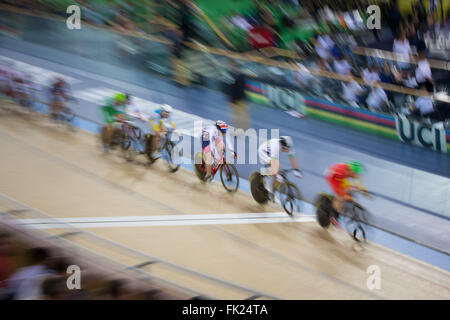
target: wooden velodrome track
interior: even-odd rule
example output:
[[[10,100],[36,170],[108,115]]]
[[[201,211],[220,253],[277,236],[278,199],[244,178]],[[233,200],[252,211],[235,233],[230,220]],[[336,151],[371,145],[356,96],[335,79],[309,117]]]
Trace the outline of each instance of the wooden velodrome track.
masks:
[[[218,224],[142,225],[125,223],[110,227],[102,225],[85,229],[91,233],[181,266],[273,296],[288,299],[450,299],[450,278],[448,272],[370,242],[363,251],[354,250],[354,242],[340,230],[324,231],[314,222]],[[81,130],[72,133],[65,128],[51,126],[46,118],[17,114],[0,106],[0,190],[2,194],[57,218],[88,218],[121,217],[125,222],[127,217],[202,215],[208,220],[218,214],[247,213],[264,213],[283,210],[275,206],[263,208],[255,203],[249,194],[241,191],[231,196],[217,183],[205,186],[200,183],[192,171],[182,168],[175,174],[168,174],[163,163],[157,163],[151,167],[126,162],[118,153],[105,155],[99,146],[98,136]],[[230,299],[244,299],[248,293],[215,283],[208,283],[190,275],[179,273],[162,265],[146,265],[145,270],[179,284],[219,298]],[[113,251],[81,237],[73,236],[68,239],[77,244],[130,266],[142,263],[142,259]],[[377,265],[381,272],[381,289],[367,289],[367,267]],[[56,234],[65,233],[62,228],[46,230]],[[31,219],[37,216],[23,214],[22,219]],[[0,202],[0,210],[6,210],[5,205]]]

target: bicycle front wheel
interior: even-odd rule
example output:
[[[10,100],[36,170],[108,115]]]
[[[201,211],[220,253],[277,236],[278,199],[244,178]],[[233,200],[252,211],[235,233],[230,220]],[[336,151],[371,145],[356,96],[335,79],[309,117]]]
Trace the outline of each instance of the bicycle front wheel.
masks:
[[[346,205],[345,210],[346,214],[345,215],[346,220],[345,226],[346,224],[346,229],[349,234],[355,241],[360,242],[366,242],[367,239],[366,234],[365,227],[368,221],[368,214],[366,210],[361,206],[352,202],[350,202]]]
[[[301,195],[300,192],[297,187],[293,184],[289,182],[282,182],[278,188],[278,191],[280,195],[280,200],[283,207],[283,208],[287,214],[292,216],[292,215],[297,208],[296,202],[301,199]]]
[[[238,190],[239,184],[239,175],[234,165],[230,164],[223,164],[220,169],[220,176],[222,184],[227,192],[235,192]]]
[[[171,142],[166,143],[167,160],[168,166],[169,167],[169,171],[173,173],[177,171],[179,169],[181,161],[180,151],[178,147]]]

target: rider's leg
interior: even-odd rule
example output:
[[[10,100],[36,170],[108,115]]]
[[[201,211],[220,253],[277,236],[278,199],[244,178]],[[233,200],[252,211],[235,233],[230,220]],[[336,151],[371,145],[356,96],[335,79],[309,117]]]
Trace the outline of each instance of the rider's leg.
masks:
[[[207,181],[211,179],[212,177],[212,169],[213,157],[210,142],[209,137],[207,134],[207,132],[203,132],[202,135],[201,139],[202,145],[202,152],[205,165],[206,173],[205,180]]]
[[[212,168],[214,157],[209,147],[208,147],[204,149],[205,165],[206,170],[206,174],[205,178],[206,180],[210,180],[212,177]]]
[[[160,132],[159,130],[155,130],[151,145],[151,153],[153,157],[158,156],[158,148],[160,141]]]
[[[342,214],[343,205],[345,201],[345,197],[342,195],[336,195],[333,200],[332,205],[333,205],[333,209],[336,210],[337,213]]]
[[[269,195],[269,199],[273,201],[275,200],[274,194],[274,190],[276,181],[276,177],[279,169],[279,162],[277,161],[271,161],[269,164],[262,168],[262,173],[264,176],[264,186]]]

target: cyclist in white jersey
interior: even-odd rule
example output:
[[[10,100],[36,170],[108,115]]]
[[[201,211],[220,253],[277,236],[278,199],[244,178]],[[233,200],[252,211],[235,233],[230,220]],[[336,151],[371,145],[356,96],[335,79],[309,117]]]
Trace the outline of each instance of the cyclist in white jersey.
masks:
[[[280,169],[280,150],[283,152],[287,152],[292,166],[295,170],[294,175],[299,178],[303,177],[298,167],[293,148],[293,142],[291,137],[287,136],[282,136],[278,139],[271,139],[261,145],[258,150],[260,161],[263,165],[260,172],[264,177],[264,186],[269,193],[269,197],[273,202],[275,199],[273,193],[275,182]]]

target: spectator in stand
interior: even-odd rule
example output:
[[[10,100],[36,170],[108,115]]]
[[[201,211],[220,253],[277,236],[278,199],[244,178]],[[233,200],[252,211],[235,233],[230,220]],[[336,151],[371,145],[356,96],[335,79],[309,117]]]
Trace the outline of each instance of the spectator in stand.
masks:
[[[5,281],[8,277],[10,274],[12,270],[12,266],[10,262],[11,247],[10,246],[10,237],[6,234],[0,233],[0,297],[2,291],[1,291],[6,285]]]
[[[230,89],[230,104],[232,115],[232,125],[240,131],[236,132],[239,134],[250,127],[249,118],[247,107],[245,103],[245,76],[235,62],[231,61],[230,65],[233,76],[234,79]]]
[[[349,104],[350,105],[354,107],[359,108],[359,104],[357,103],[361,102],[362,96],[364,92],[364,90],[355,80],[353,75],[349,74],[350,78],[352,79],[350,82],[342,81],[342,95],[343,97]]]
[[[414,103],[411,107],[410,110],[412,115],[414,115],[424,117],[429,117],[433,115],[434,111],[433,102],[431,98],[433,93],[429,92],[429,94],[422,96],[417,97]],[[427,85],[426,84],[422,84],[419,88],[421,90],[425,90],[429,89]]]
[[[20,269],[7,279],[7,286],[11,299],[18,300],[26,300],[38,298],[42,295],[42,282],[46,277],[52,273],[45,264],[50,255],[46,248],[33,248],[28,250],[27,255],[29,265]]]
[[[426,57],[425,52],[424,50],[423,50],[419,52],[416,70],[415,71],[415,76],[418,86],[420,86],[423,84],[428,83],[432,86],[434,83],[432,75],[432,73],[430,65]]]
[[[406,34],[404,30],[402,30],[395,39],[393,43],[393,51],[396,55],[396,58],[400,61],[396,61],[399,68],[403,70],[408,69],[409,69],[410,56],[412,53],[409,41],[406,37]]]
[[[352,67],[344,57],[341,53],[334,62],[333,66],[334,70],[337,74],[345,76],[349,76],[351,73]]]
[[[312,43],[314,47],[315,52],[317,53],[320,58],[321,59],[325,60],[329,60],[331,56],[331,55],[330,51],[326,48],[325,48],[318,42],[317,38],[315,39],[313,39]]]
[[[192,17],[190,0],[181,0],[180,2],[179,10],[181,22],[180,26],[182,33],[183,38],[181,39],[184,41],[194,38],[194,30],[191,15]]]
[[[235,10],[234,15],[230,17],[230,22],[234,25],[248,32],[254,27],[249,23],[247,21],[242,15],[241,16],[237,10]]]
[[[383,67],[383,69],[380,74],[380,81],[384,83],[391,84],[397,83],[393,72],[392,71],[390,64],[388,62],[384,62]]]
[[[398,34],[399,28],[403,22],[403,18],[401,14],[398,2],[398,0],[393,0],[393,1],[389,9],[388,24],[392,32],[393,37],[394,37]]]
[[[331,55],[332,51],[335,46],[334,42],[328,34],[320,34],[316,37],[317,41],[318,48],[324,56],[320,54],[318,55],[325,59],[329,59]],[[319,51],[315,50],[319,53]]]
[[[369,67],[364,69],[363,72],[363,79],[366,84],[371,85],[376,82],[380,81],[379,70],[379,68],[377,64],[374,64]]]
[[[173,36],[172,53],[172,64],[174,72],[174,79],[179,86],[187,86],[190,84],[190,80],[187,69],[183,62],[183,32],[181,28],[174,30]]]
[[[379,111],[388,112],[388,98],[386,93],[380,85],[378,81],[377,81],[372,84],[372,86],[370,92],[366,100],[366,103],[369,108],[374,109],[376,110],[374,111]]]

